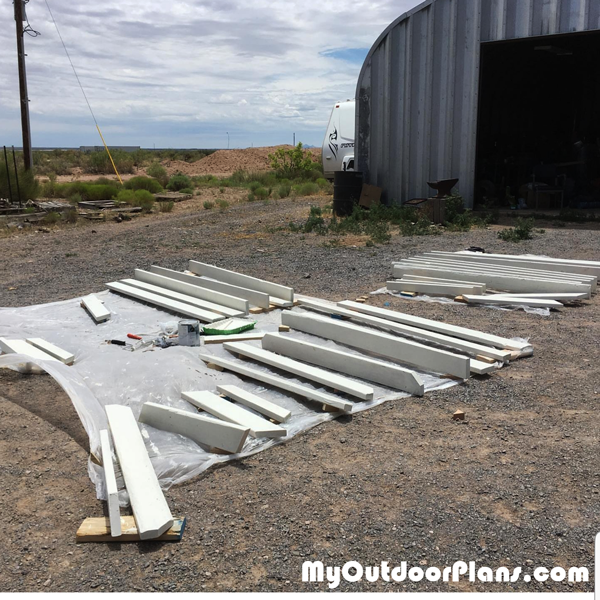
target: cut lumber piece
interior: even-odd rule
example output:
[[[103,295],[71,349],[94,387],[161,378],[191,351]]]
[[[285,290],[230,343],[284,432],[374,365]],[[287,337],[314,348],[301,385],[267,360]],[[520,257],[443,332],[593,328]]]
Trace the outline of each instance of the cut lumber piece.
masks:
[[[106,284],[108,289],[163,308],[173,312],[192,317],[204,322],[214,322],[222,319],[223,315],[209,311],[175,300],[131,286],[118,282],[110,282]]]
[[[338,374],[305,364],[289,358],[247,344],[239,343],[226,343],[223,348],[235,354],[240,354],[271,366],[294,374],[302,378],[308,379],[368,402],[373,399],[374,393],[373,388],[347,378]]]
[[[526,305],[535,308],[560,308],[564,306],[561,303],[553,300],[547,300],[531,298],[525,298],[513,296],[509,298],[505,297],[466,295],[463,294],[463,298],[469,303],[476,304],[505,305]]]
[[[129,407],[120,405],[106,405],[105,409],[116,452],[129,497],[139,535],[142,540],[156,538],[170,529],[173,524],[173,518],[162,491],[146,449],[145,444],[132,411]]]
[[[273,438],[286,436],[287,432],[284,428],[274,424],[267,420],[243,408],[228,401],[220,396],[208,391],[190,391],[188,392],[182,392],[182,398],[197,407],[225,421],[239,425],[245,428],[249,428],[249,433],[254,437],[260,437]]]
[[[472,358],[471,363],[471,373],[477,375],[483,375],[488,374],[494,371],[498,370],[499,367],[495,364],[491,364],[481,361]]]
[[[242,333],[238,334],[220,335],[207,335],[201,336],[201,344],[214,344],[228,342],[242,341],[257,340],[262,339],[265,334],[265,332],[256,332]]]
[[[57,361],[57,359],[49,354],[40,349],[35,346],[28,343],[24,340],[18,339],[14,339],[10,340],[5,338],[0,338],[0,349],[3,353],[10,354],[14,353],[27,355],[32,358],[51,361]]]
[[[423,340],[455,349],[473,356],[481,355],[490,357],[497,361],[506,362],[511,359],[511,354],[508,350],[492,348],[484,344],[480,344],[420,328],[389,320],[362,311],[358,311],[342,308],[340,303],[332,308],[325,305],[317,306],[313,300],[312,305],[319,310],[325,311],[377,327],[384,328],[400,335],[415,338],[420,344]]]
[[[581,300],[587,298],[586,294],[580,293],[523,293],[519,294],[500,293],[496,294],[488,294],[487,297],[501,298],[499,297],[508,298],[512,298],[516,297],[523,298],[527,298],[548,299],[567,302]]]
[[[431,295],[454,296],[466,293],[477,294],[484,291],[481,287],[466,286],[462,285],[438,284],[414,281],[407,281],[403,280],[391,281],[386,282],[386,286],[389,291],[402,292],[402,291],[419,292]]]
[[[345,412],[351,412],[353,404],[340,397],[327,393],[321,392],[294,382],[282,377],[266,373],[238,363],[212,355],[202,355],[201,353],[200,358],[207,363],[211,363],[236,373],[287,391],[328,406],[332,406]]]
[[[80,526],[76,534],[76,543],[103,542],[138,542],[143,540],[140,536],[133,516],[121,516],[120,521],[121,535],[113,538],[109,518],[105,517],[93,518],[95,517],[86,518]],[[151,541],[177,542],[181,540],[185,529],[186,522],[186,518],[174,518],[172,528]]]
[[[591,285],[564,281],[537,279],[525,276],[482,274],[437,266],[394,265],[394,276],[399,278],[408,273],[431,276],[442,274],[448,279],[463,279],[466,275],[470,278],[481,282],[494,289],[512,292],[553,292],[586,293],[590,298],[591,292]]]
[[[352,323],[344,322],[318,316],[306,315],[289,311],[282,314],[282,322],[297,330],[328,339],[362,350],[371,352],[436,373],[447,374],[464,379],[469,379],[470,365],[468,357],[458,355],[385,333],[365,328]]]
[[[269,295],[265,293],[201,277],[196,275],[180,272],[157,266],[151,266],[150,272],[193,285],[218,292],[235,297],[247,300],[251,305],[265,308],[269,308]]]
[[[222,394],[233,400],[250,408],[278,422],[286,422],[291,415],[291,411],[283,408],[259,396],[234,385],[217,385],[217,390]]]
[[[27,338],[26,342],[67,365],[73,364],[74,360],[74,355],[41,338]]]
[[[294,290],[291,288],[221,268],[196,261],[190,259],[188,269],[192,272],[223,282],[259,291],[284,300],[293,302],[294,298]]]
[[[417,396],[424,396],[424,384],[418,373],[393,364],[387,363],[363,356],[359,356],[294,339],[289,336],[283,336],[276,334],[267,334],[263,339],[262,345],[264,349],[286,356],[331,369],[383,385],[390,388],[402,390]]]
[[[250,429],[231,423],[227,423],[187,411],[150,402],[145,402],[142,407],[139,421],[161,430],[179,434],[189,438],[199,444],[220,449],[230,453],[237,453],[241,451]]]
[[[248,314],[249,302],[243,298],[239,298],[211,290],[205,288],[139,269],[135,269],[134,273],[137,280],[147,283],[155,285],[210,302]]]
[[[244,311],[237,310],[195,297],[141,281],[136,279],[125,279],[120,282],[141,289],[195,306],[208,311],[217,313],[225,317],[239,317],[247,315]]]
[[[108,430],[101,430],[100,435],[102,462],[104,472],[110,525],[110,535],[114,537],[120,536],[122,532],[119,502],[118,489],[115,474],[111,447]]]
[[[288,308],[293,306],[294,305],[293,301],[290,301],[275,297],[274,296],[270,296],[270,305],[274,306],[277,308]]]
[[[380,317],[389,320],[445,334],[454,337],[500,348],[504,348],[519,351],[526,355],[533,353],[533,347],[527,342],[521,342],[463,327],[453,325],[382,308],[370,306],[366,306],[349,301],[342,301],[337,305],[355,311]]]
[[[82,297],[81,302],[85,308],[95,321],[96,323],[100,323],[110,319],[111,315],[110,311],[105,306],[95,295],[89,295]]]
[[[433,277],[420,276],[416,275],[407,274],[402,278],[409,280],[414,280],[426,282],[431,282],[448,283],[454,285],[461,284],[459,285],[475,286],[479,286],[485,288],[485,284],[475,282],[459,280],[449,280],[441,278]]]

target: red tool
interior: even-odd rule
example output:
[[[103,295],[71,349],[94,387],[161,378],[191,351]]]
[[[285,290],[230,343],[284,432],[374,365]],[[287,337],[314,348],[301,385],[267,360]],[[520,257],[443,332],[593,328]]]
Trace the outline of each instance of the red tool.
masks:
[[[140,336],[134,334],[128,333],[127,336],[128,338],[137,340],[141,340],[144,339]]]

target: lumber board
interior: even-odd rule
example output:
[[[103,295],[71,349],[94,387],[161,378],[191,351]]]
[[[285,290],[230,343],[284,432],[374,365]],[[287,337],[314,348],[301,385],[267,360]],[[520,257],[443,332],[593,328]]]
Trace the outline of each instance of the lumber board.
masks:
[[[21,339],[14,339],[10,340],[5,338],[0,338],[0,349],[3,353],[10,354],[14,353],[23,354],[31,358],[58,362],[56,358],[33,345],[32,345]]]
[[[440,278],[434,277],[430,277],[407,274],[402,278],[404,279],[421,281],[428,282],[449,283],[447,284],[458,285],[456,284],[471,286],[478,286],[483,288],[487,287],[485,285],[479,282],[475,282],[460,280],[451,280]]]
[[[114,468],[113,459],[108,430],[104,429],[100,432],[102,464],[104,472],[108,507],[109,512],[110,534],[113,537],[121,536],[122,531],[119,502],[118,490]]]
[[[226,343],[223,348],[235,354],[240,354],[271,366],[291,373],[299,377],[311,380],[362,400],[369,401],[373,399],[374,393],[373,388],[347,378],[338,374],[299,362],[290,358],[282,356],[264,349],[239,342],[235,343]]]
[[[269,295],[262,292],[209,279],[192,274],[185,273],[153,265],[150,268],[150,272],[193,285],[243,299],[248,300],[249,304],[255,306],[265,308],[269,308]]]
[[[294,291],[292,288],[228,270],[196,261],[190,259],[188,269],[193,272],[219,281],[259,291],[284,300],[293,302],[294,298]]]
[[[389,291],[401,292],[404,291],[419,292],[431,295],[454,296],[469,293],[476,294],[484,291],[481,287],[466,286],[462,285],[438,284],[414,281],[407,281],[403,280],[390,281],[386,282],[386,286]]]
[[[462,379],[468,379],[470,372],[470,363],[468,357],[458,355],[385,333],[365,328],[352,323],[344,322],[318,316],[308,315],[288,311],[282,314],[282,322],[296,330],[332,340],[361,350],[375,353],[419,368],[428,371],[444,374],[449,374]]]
[[[239,311],[247,314],[249,309],[249,302],[243,298],[239,298],[208,289],[143,270],[139,269],[135,269],[134,273],[137,280],[165,288],[222,306]]]
[[[510,297],[481,296],[475,295],[463,295],[463,297],[468,303],[475,304],[506,305],[510,304],[515,305],[526,305],[535,308],[562,308],[563,304],[554,300],[530,298],[523,298],[514,296],[509,298]]]
[[[260,416],[254,414],[242,407],[232,403],[218,395],[208,391],[191,391],[187,392],[182,392],[182,398],[197,407],[225,421],[239,425],[245,428],[249,428],[250,435],[257,438],[261,437],[272,438],[283,437],[287,435],[286,429],[274,424]]]
[[[548,299],[567,302],[586,299],[586,294],[580,293],[523,293],[519,294],[501,293],[487,295],[491,297],[501,298],[499,297],[510,298],[518,297],[521,298],[529,298]]]
[[[26,342],[39,349],[67,365],[72,365],[74,361],[74,355],[71,353],[62,349],[55,345],[41,338],[27,338]]]
[[[176,313],[195,318],[204,322],[214,322],[223,319],[223,315],[209,311],[175,300],[118,282],[110,282],[106,284],[111,291],[123,294],[134,298],[160,307]]]
[[[147,452],[146,447],[133,413],[129,407],[120,405],[106,405],[105,409],[115,448],[129,497],[139,535],[141,540],[157,538],[171,528],[173,524],[173,519]]]
[[[241,341],[258,340],[262,339],[265,334],[265,332],[252,332],[235,334],[215,335],[205,335],[201,336],[201,344],[214,344],[228,342]]]
[[[246,427],[209,418],[199,414],[151,402],[147,402],[142,405],[139,421],[161,430],[179,434],[189,438],[199,444],[213,448],[218,448],[230,453],[236,453],[240,452],[250,430]]]
[[[201,354],[200,358],[207,363],[211,363],[236,373],[287,391],[320,403],[324,405],[333,407],[345,412],[351,412],[353,404],[345,400],[341,397],[327,393],[321,392],[279,376],[269,374],[235,362],[230,360],[211,355],[205,355]]]
[[[350,354],[345,352],[294,339],[289,336],[269,333],[263,339],[262,345],[264,349],[309,363],[318,365],[395,389],[401,390],[417,396],[424,396],[424,383],[418,373],[395,365],[367,357]]]
[[[272,296],[270,296],[270,305],[275,307],[278,308],[288,308],[293,306],[294,302]]]
[[[109,518],[105,517],[90,517],[85,519],[76,532],[76,543],[104,542],[137,542],[142,541],[138,532],[135,521],[134,516],[121,516],[120,521],[121,535],[117,537],[112,536]],[[173,526],[152,541],[176,542],[181,540],[185,529],[186,518],[173,518]]]
[[[92,294],[82,297],[81,302],[85,308],[92,317],[96,323],[100,323],[110,319],[111,315],[110,311],[105,306],[95,295]]]
[[[444,274],[446,279],[462,279],[467,275],[471,278],[483,283],[492,288],[512,292],[555,292],[586,293],[589,298],[591,294],[591,285],[572,282],[540,279],[525,276],[482,274],[437,266],[394,265],[394,276],[400,278],[406,273],[432,276]]]
[[[217,390],[222,394],[231,399],[256,411],[280,423],[287,421],[291,415],[291,411],[281,407],[274,403],[246,390],[234,385],[217,385]]]
[[[349,301],[341,301],[338,305],[351,310],[380,317],[387,320],[415,326],[420,328],[445,334],[449,336],[471,341],[481,344],[490,345],[501,349],[505,348],[521,352],[525,355],[533,354],[533,347],[527,342],[521,342],[500,336],[442,322],[432,320],[378,307],[367,306]]]
[[[452,348],[473,356],[486,356],[497,361],[506,362],[510,359],[511,354],[508,350],[492,348],[487,345],[460,339],[440,333],[389,320],[363,312],[343,308],[340,303],[332,308],[324,305],[316,306],[313,300],[312,306],[319,309],[373,326],[386,329],[400,335],[415,338],[420,344],[423,340]]]

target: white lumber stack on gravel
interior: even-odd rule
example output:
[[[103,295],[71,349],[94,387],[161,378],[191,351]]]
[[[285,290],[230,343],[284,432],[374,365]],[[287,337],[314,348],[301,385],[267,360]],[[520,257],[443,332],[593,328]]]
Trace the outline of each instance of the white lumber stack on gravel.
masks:
[[[463,294],[479,294],[484,292],[483,288],[479,287],[460,285],[450,285],[452,284],[412,281],[407,281],[403,280],[390,281],[386,282],[386,286],[389,291],[398,292],[407,291],[436,296],[455,296]]]
[[[262,345],[264,349],[293,358],[341,372],[346,374],[377,383],[393,389],[398,389],[417,396],[424,396],[424,383],[418,373],[404,368],[367,357],[350,354],[345,352],[294,339],[290,337],[277,334],[267,334],[263,339]]]
[[[225,317],[242,317],[246,315],[246,312],[234,309],[195,297],[168,289],[159,286],[135,279],[125,279],[120,282],[141,289],[195,306],[200,308],[206,310],[220,314]]]
[[[102,463],[104,472],[109,513],[110,531],[112,537],[119,537],[121,534],[121,523],[118,490],[115,474],[109,435],[108,430],[100,430],[100,436]]]
[[[247,300],[188,283],[184,282],[143,270],[135,269],[134,273],[137,280],[147,283],[155,285],[203,300],[247,314],[249,309],[249,303]]]
[[[89,295],[81,298],[81,302],[85,308],[95,321],[96,323],[100,323],[110,319],[111,317],[111,313],[95,295]]]
[[[162,491],[146,449],[145,444],[132,411],[129,407],[120,405],[107,405],[105,409],[114,444],[115,449],[130,500],[139,535],[142,540],[156,538],[172,527],[173,523],[173,518]]]
[[[269,295],[262,292],[228,284],[213,280],[157,266],[151,266],[150,271],[154,273],[207,289],[212,290],[235,297],[245,299],[252,305],[264,308],[269,308]]]
[[[41,338],[27,338],[26,342],[39,349],[67,365],[72,365],[74,361],[74,355]]]
[[[298,376],[324,385],[362,400],[369,401],[373,399],[374,393],[373,388],[347,378],[338,374],[305,364],[260,348],[237,342],[239,343],[225,343],[224,348],[233,353],[242,355],[276,368],[286,371]]]
[[[282,323],[300,331],[328,339],[362,350],[375,353],[432,372],[451,375],[463,379],[468,379],[470,375],[470,362],[468,357],[458,355],[442,350],[430,347],[385,333],[365,328],[351,323],[337,321],[333,319],[287,311],[282,314]]]
[[[202,309],[176,300],[170,299],[164,296],[145,291],[141,289],[118,282],[111,282],[106,284],[109,290],[123,294],[134,298],[166,309],[170,311],[197,319],[204,322],[213,322],[223,319],[223,315]]]
[[[401,323],[444,334],[484,345],[488,345],[498,348],[505,348],[521,352],[524,357],[533,353],[533,347],[527,342],[523,342],[463,327],[410,315],[396,311],[367,305],[350,301],[338,302],[338,306],[362,313],[380,317],[387,320]]]
[[[560,302],[571,302],[588,298],[586,294],[580,293],[523,293],[519,294],[499,293],[487,295],[488,297],[501,298],[512,298],[516,297],[521,298],[532,298],[556,300]]]
[[[266,333],[257,331],[255,332],[251,332],[235,334],[215,335],[204,335],[200,337],[201,341],[201,345],[206,344],[214,344],[227,342],[244,341],[257,340],[261,339]]]
[[[321,304],[314,301],[310,301],[309,307],[335,314],[373,326],[387,329],[399,335],[415,338],[417,342],[427,341],[446,346],[473,356],[484,356],[502,362],[508,362],[512,356],[511,351],[493,348],[486,345],[459,339],[439,333],[392,321],[368,314],[343,308],[340,303],[336,306]],[[304,307],[304,302],[301,298],[300,303]]]
[[[292,413],[288,410],[259,396],[234,385],[217,385],[217,390],[222,394],[233,400],[250,408],[280,423],[288,420]]]
[[[259,291],[288,302],[294,302],[294,291],[292,288],[266,281],[260,279],[196,261],[190,259],[188,269],[193,272],[213,279],[234,285]]]
[[[230,453],[237,453],[241,451],[250,429],[236,424],[228,423],[187,411],[150,402],[146,402],[142,407],[139,419],[141,422],[161,430],[179,434],[189,438],[195,442],[211,448],[217,448]]]
[[[278,426],[263,418],[243,408],[228,401],[220,396],[208,391],[191,391],[187,392],[182,392],[182,398],[197,407],[225,421],[239,425],[245,428],[249,428],[250,435],[257,438],[262,437],[271,438],[282,437],[286,436],[287,432],[285,428]]]
[[[508,305],[526,305],[533,308],[549,308],[554,309],[563,307],[562,303],[552,300],[545,300],[541,299],[517,297],[515,296],[509,298],[507,297],[484,296],[470,295],[463,295],[464,300],[472,304]]]
[[[201,354],[200,357],[204,362],[214,364],[222,368],[287,391],[300,396],[349,413],[352,409],[352,403],[347,401],[340,397],[331,394],[318,391],[303,385],[298,384],[285,378],[260,371],[233,361],[206,354]]]

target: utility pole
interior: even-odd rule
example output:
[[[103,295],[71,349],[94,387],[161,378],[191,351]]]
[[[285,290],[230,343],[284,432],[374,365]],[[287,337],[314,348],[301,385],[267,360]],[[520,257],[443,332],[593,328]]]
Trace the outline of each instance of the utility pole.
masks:
[[[21,120],[23,144],[23,153],[25,169],[28,170],[33,167],[31,144],[31,137],[29,113],[29,104],[27,88],[24,42],[24,33],[23,22],[26,21],[24,13],[24,0],[14,0],[14,13],[16,24],[17,50],[18,58],[18,70],[19,76]]]

